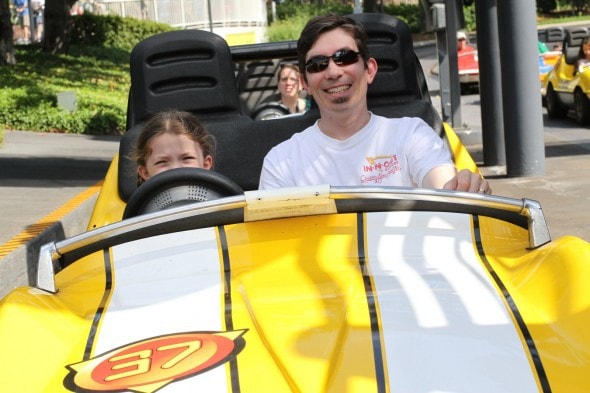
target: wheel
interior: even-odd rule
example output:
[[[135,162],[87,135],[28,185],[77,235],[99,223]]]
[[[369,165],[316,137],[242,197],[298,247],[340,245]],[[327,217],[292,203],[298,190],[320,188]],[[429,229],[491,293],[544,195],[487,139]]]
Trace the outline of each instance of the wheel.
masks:
[[[574,101],[575,117],[578,124],[582,125],[586,125],[590,124],[590,101],[587,96],[587,95],[583,93],[581,89],[576,89],[574,93]]]
[[[196,202],[200,202],[229,196],[244,194],[242,188],[230,179],[216,172],[198,168],[178,168],[159,173],[139,186],[130,197],[123,215],[123,219]]]
[[[567,109],[562,106],[561,105],[558,100],[557,94],[550,83],[547,88],[546,97],[546,105],[549,118],[564,118],[567,114]]]
[[[289,114],[288,108],[277,103],[270,103],[260,107],[260,108],[256,109],[252,116],[256,120],[266,120],[278,118],[282,117]]]

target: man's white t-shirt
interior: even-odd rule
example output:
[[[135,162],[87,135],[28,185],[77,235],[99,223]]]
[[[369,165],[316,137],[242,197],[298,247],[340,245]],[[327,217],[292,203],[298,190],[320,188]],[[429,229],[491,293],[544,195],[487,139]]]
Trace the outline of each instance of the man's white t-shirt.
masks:
[[[449,151],[440,137],[420,118],[408,117],[392,119],[372,114],[370,120],[364,128],[346,140],[336,140],[322,133],[318,126],[318,122],[271,149],[265,157],[260,180],[260,189],[267,189],[324,184],[335,186],[349,186],[364,185],[421,187],[425,175],[433,168],[443,165],[454,166]]]

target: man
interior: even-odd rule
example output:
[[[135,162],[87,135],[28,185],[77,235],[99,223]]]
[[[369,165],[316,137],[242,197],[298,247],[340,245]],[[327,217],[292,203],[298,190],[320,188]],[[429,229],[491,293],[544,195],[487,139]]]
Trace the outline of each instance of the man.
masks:
[[[489,183],[478,174],[465,170],[458,173],[442,140],[424,121],[418,118],[389,119],[369,113],[367,103],[367,88],[376,75],[378,67],[375,59],[369,57],[366,34],[360,25],[349,17],[325,16],[311,19],[304,28],[298,42],[298,55],[304,88],[312,95],[320,110],[320,119],[312,126],[273,148],[265,157],[260,180],[260,188],[265,189],[319,184],[342,185],[373,185],[419,187],[490,193]]]

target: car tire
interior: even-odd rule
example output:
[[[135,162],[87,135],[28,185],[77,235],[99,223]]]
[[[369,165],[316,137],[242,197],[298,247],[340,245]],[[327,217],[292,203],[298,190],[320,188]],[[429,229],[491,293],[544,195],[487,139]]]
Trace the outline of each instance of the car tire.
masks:
[[[565,117],[567,114],[567,109],[562,106],[559,101],[557,94],[554,90],[552,85],[550,83],[547,88],[546,99],[546,105],[548,117],[556,119]]]
[[[580,89],[576,89],[574,93],[574,102],[575,116],[576,120],[579,125],[586,125],[590,124],[590,101],[586,95]]]

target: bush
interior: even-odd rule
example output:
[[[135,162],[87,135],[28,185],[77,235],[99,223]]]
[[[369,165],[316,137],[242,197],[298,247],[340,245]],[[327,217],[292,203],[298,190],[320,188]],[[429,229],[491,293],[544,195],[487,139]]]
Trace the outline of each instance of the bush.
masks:
[[[536,4],[537,12],[542,13],[549,13],[553,11],[557,8],[557,0],[536,0]]]
[[[71,45],[70,55],[54,55],[44,53],[34,46],[19,47],[16,54],[18,61],[14,67],[0,67],[0,80],[5,87],[0,90],[0,124],[9,129],[93,134],[106,134],[123,133],[125,126],[127,99],[129,87],[129,53],[118,49]],[[75,112],[70,113],[57,106],[57,93],[64,91],[75,91],[77,104]]]
[[[135,44],[147,37],[160,32],[172,30],[171,26],[128,18],[86,14],[74,17],[74,27],[72,33],[69,55],[55,55],[42,52],[38,46],[16,47],[17,65],[0,67],[0,115],[0,128],[86,134],[122,134],[125,130],[128,91],[130,86],[129,65],[129,53]],[[57,92],[72,91],[76,94],[76,109],[70,113],[57,106]]]
[[[412,33],[419,33],[421,30],[421,26],[419,5],[399,4],[401,5],[395,5],[385,6],[384,9],[385,13],[395,16],[404,21],[409,27]]]
[[[294,40],[298,39],[301,31],[309,19],[315,16],[328,14],[343,15],[353,13],[353,7],[333,0],[324,2],[321,6],[308,4],[304,5],[298,0],[287,0],[277,6],[277,20],[269,24],[267,31],[268,39],[271,42],[290,40]]]
[[[297,40],[301,31],[310,18],[319,15],[330,14],[341,15],[350,14],[354,11],[352,6],[335,1],[326,1],[321,7],[315,4],[303,4],[298,0],[287,0],[281,4],[277,5],[277,20],[270,24],[268,31],[268,40],[271,42],[287,40]],[[412,5],[402,4],[384,6],[384,12],[397,17],[407,23],[413,33],[420,33],[420,17],[418,5]]]
[[[142,21],[132,18],[122,18],[118,16],[110,15],[98,15],[87,13],[79,16],[75,16],[71,36],[71,43],[74,44],[117,48],[122,50],[129,51],[140,41],[150,36],[161,32],[175,30],[170,25],[148,21]]]

